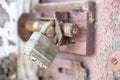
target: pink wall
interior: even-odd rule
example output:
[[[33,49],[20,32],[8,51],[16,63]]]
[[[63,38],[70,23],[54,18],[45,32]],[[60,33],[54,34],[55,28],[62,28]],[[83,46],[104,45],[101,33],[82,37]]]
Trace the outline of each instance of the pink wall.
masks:
[[[96,34],[96,47],[95,51],[96,50],[94,55],[89,56],[85,56],[84,59],[84,60],[90,71],[90,79],[88,80],[116,80],[113,77],[113,73],[109,65],[109,59],[108,61],[109,56],[113,51],[120,50],[120,1],[118,0],[96,0],[96,13],[97,15],[96,19],[97,19],[94,28],[95,26]]]

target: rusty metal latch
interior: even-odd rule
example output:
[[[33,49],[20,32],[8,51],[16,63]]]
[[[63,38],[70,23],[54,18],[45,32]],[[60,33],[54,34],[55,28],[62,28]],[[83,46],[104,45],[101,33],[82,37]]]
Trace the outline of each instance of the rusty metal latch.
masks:
[[[29,53],[28,56],[30,57],[32,56],[33,61],[38,63],[41,64],[41,63],[48,67],[55,57],[58,51],[58,47],[60,52],[72,53],[75,54],[85,55],[94,53],[94,32],[95,34],[93,27],[95,19],[95,3],[91,1],[87,2],[82,2],[76,3],[66,2],[65,4],[57,3],[53,5],[52,5],[49,3],[44,3],[37,5],[37,11],[36,9],[37,15],[38,13],[40,17],[36,17],[35,15],[27,14],[22,15],[19,21],[18,22],[18,28],[20,37],[25,41],[28,41],[26,45],[25,52],[25,53]],[[49,24],[50,21],[54,22],[54,25]],[[48,29],[44,28],[49,25]],[[40,31],[44,29],[44,31],[42,32]],[[57,45],[53,44],[56,43]],[[30,40],[29,38],[30,36]]]

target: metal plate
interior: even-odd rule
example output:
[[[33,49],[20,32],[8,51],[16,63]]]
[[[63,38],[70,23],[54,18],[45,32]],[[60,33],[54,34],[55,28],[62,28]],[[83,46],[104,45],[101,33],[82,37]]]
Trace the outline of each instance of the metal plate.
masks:
[[[68,11],[70,14],[69,18],[69,22],[77,24],[78,28],[79,26],[80,32],[79,36],[74,37],[73,40],[74,42],[75,40],[75,44],[70,44],[62,46],[60,46],[60,51],[63,52],[78,54],[85,55],[89,54],[93,54],[94,53],[94,49],[95,35],[94,37],[95,33],[93,27],[94,23],[95,22],[91,20],[95,20],[95,3],[93,2],[83,2],[77,1],[75,2],[66,2],[62,3],[64,2],[54,3],[44,3],[40,4],[37,6],[37,10],[42,17],[53,18],[54,16],[53,14],[58,11],[60,12],[61,10],[61,12]]]

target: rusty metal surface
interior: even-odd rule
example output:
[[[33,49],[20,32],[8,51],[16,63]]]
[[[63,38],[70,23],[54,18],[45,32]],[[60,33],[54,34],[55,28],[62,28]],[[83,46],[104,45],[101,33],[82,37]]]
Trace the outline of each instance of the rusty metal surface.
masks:
[[[94,28],[96,32],[96,37],[95,46],[96,46],[95,50],[95,54],[94,54],[90,56],[81,56],[81,59],[83,59],[85,64],[86,64],[90,71],[90,75],[88,79],[89,80],[115,80],[113,73],[108,63],[109,62],[108,57],[111,53],[112,51],[116,50],[120,50],[120,33],[119,29],[120,31],[119,24],[120,26],[119,17],[120,10],[119,12],[120,6],[120,1],[118,0],[94,0],[96,3],[96,14],[97,12],[96,20]],[[96,76],[96,74],[98,75],[100,76]],[[58,80],[57,78],[56,80]]]
[[[18,21],[18,34],[20,38],[24,41],[28,41],[28,40],[30,37],[32,33],[33,32],[30,32],[26,31],[25,26],[25,25],[28,19],[29,20],[31,16],[31,15],[27,13],[23,13],[20,17]]]
[[[61,80],[65,79],[63,80],[87,80],[87,72],[86,68],[85,68],[80,64],[81,62],[76,60],[69,57],[70,58],[65,58],[66,55],[66,57],[71,55],[61,54],[63,55],[59,54],[58,54],[56,58],[50,66],[45,72],[43,78],[44,76],[44,80],[59,80],[57,79]],[[75,57],[73,54],[72,56],[75,58]]]
[[[41,18],[37,17],[30,13],[23,13],[20,17],[18,21],[18,34],[21,39],[26,42],[27,41],[28,41],[33,32],[39,32],[40,30],[44,24],[45,23],[50,20],[55,20],[52,18]],[[55,30],[53,26],[51,26],[46,32],[46,36],[50,39],[52,40],[53,37],[54,39],[55,31]]]
[[[85,60],[84,61],[84,62],[89,69],[90,70],[90,74],[88,80],[115,80],[112,69],[111,68],[109,64],[109,62],[108,58],[111,53],[112,52],[117,50],[118,52],[120,49],[120,29],[119,25],[120,25],[119,17],[120,9],[119,11],[120,7],[120,1],[118,0],[94,0],[96,4],[96,14],[97,12],[96,20],[94,28],[96,33],[95,48],[95,54],[94,54],[90,56],[81,56],[81,59]],[[59,2],[64,1],[62,2],[67,1],[69,1],[67,0],[45,0],[42,2],[48,2],[57,1],[55,2],[61,1]],[[68,0],[70,1],[74,1],[76,0]],[[77,0],[79,1],[81,0],[79,0]],[[56,80],[58,80],[57,78]],[[82,0],[83,1],[85,0]],[[86,0],[87,1],[89,0]]]
[[[72,37],[71,38],[77,35],[79,35],[79,30],[78,26],[73,23],[64,23],[62,27],[62,28],[64,35],[64,36],[68,37]]]
[[[59,2],[59,3],[43,3],[36,6],[36,10],[41,14],[41,16],[45,16],[45,17],[52,17],[53,16],[53,12],[55,12],[55,11],[61,11],[61,12],[68,11],[68,10],[76,9],[79,8],[80,9],[84,8],[84,6],[88,7],[86,6],[87,4],[86,2],[76,1],[76,2],[73,1],[73,2],[64,2],[64,3],[63,2]],[[47,13],[46,13],[47,10]],[[83,6],[83,5],[85,5]],[[72,6],[71,5],[72,5]]]
[[[95,6],[94,2],[76,2],[70,3],[72,2],[67,2],[63,4],[61,3],[44,3],[43,5],[43,3],[37,6],[38,11],[37,11],[40,15],[41,13],[41,17],[48,18],[55,18],[56,24],[55,31],[57,35],[58,39],[58,45],[63,45],[59,47],[61,52],[65,52],[79,54],[85,55],[94,53],[94,34],[93,25],[95,18],[94,8]],[[25,41],[27,41],[32,33],[32,31],[39,31],[38,27],[37,26],[42,24],[38,24],[37,22],[31,22],[34,24],[29,25],[29,22],[26,23],[27,20],[30,19],[33,21],[35,20],[29,18],[33,16],[32,15],[26,20],[25,21],[24,16],[20,16],[23,17],[24,21],[21,19],[19,19],[19,26],[18,29],[19,30],[18,32],[21,38]],[[70,23],[73,24],[79,28],[77,29],[79,33],[77,34],[80,34],[73,37],[72,32],[68,29],[66,33],[65,28],[65,26],[63,29],[63,25],[64,27],[66,23]],[[21,26],[21,29],[24,29],[21,33],[20,27],[21,25],[22,24],[25,29],[23,28]],[[27,34],[24,35],[22,34],[23,32]],[[69,35],[65,35],[69,33]],[[20,22],[24,22],[22,23],[20,23]],[[70,6],[73,5],[72,7]],[[64,8],[65,7],[67,8]],[[70,37],[72,38],[69,38]]]
[[[60,50],[61,52],[65,52],[79,54],[85,55],[89,54],[93,54],[94,52],[94,42],[95,42],[93,25],[95,19],[95,15],[94,10],[95,12],[95,6],[94,2],[87,2],[89,3],[83,2],[68,2],[62,3],[62,2],[60,3],[45,3],[39,4],[37,7],[37,11],[38,9],[39,15],[40,13],[42,17],[54,17],[53,13],[54,14],[56,15],[55,17],[58,21],[56,27],[60,26],[59,30],[58,27],[56,31],[59,35],[60,40],[59,38],[58,40],[65,41],[63,40],[64,38],[62,32],[60,28],[61,28],[62,23],[60,23],[60,21],[64,23],[67,22],[73,23],[77,25],[79,28],[79,32],[80,30],[79,36],[76,36],[70,40],[74,43],[76,44],[72,44],[64,45],[60,46]],[[61,11],[61,15],[60,13]],[[62,41],[61,43],[63,43]],[[68,16],[70,17],[67,17]]]
[[[56,29],[56,34],[58,38],[58,45],[66,44],[64,42],[65,39],[64,34],[62,28],[62,27],[65,22],[68,22],[69,17],[68,19],[69,13],[67,12],[54,12],[56,13],[53,12],[54,15],[53,15],[55,19],[56,24],[55,31]]]

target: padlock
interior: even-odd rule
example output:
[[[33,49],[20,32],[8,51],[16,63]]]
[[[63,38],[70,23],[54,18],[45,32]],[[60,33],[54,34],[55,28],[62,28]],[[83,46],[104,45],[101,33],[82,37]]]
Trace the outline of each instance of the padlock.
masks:
[[[40,32],[34,32],[26,44],[25,48],[24,52],[25,50],[25,55],[26,55],[35,62],[41,66],[41,65],[46,68],[50,65],[56,56],[58,52],[58,47],[51,41],[45,36],[45,32],[47,31],[50,26],[55,26],[55,21],[53,20],[46,22],[41,29]]]

